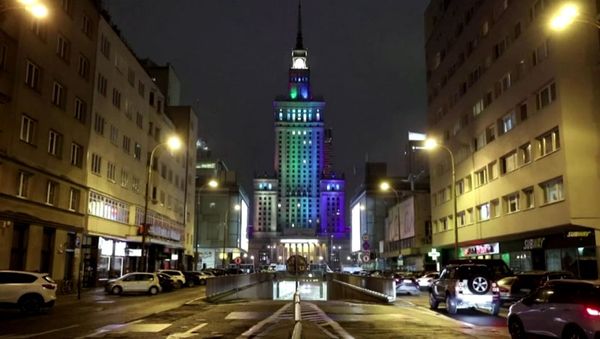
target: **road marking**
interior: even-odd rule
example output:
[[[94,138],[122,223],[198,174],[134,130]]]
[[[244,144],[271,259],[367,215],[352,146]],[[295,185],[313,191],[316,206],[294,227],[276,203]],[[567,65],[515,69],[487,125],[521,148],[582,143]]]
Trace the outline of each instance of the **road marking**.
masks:
[[[20,335],[12,336],[11,335],[5,336],[0,336],[0,338],[5,339],[14,339],[31,338],[44,335],[61,331],[73,328],[80,326],[79,324],[74,324],[76,325],[71,325],[66,327],[60,328],[55,329],[37,333],[31,334]]]
[[[96,331],[90,334],[75,338],[76,339],[80,339],[92,337],[98,337],[104,334],[124,327],[130,325],[138,323],[142,321],[142,319],[141,319],[127,323],[119,324],[113,324],[107,325],[97,329]]]
[[[255,335],[260,331],[263,326],[271,322],[273,322],[277,320],[281,314],[285,312],[287,309],[291,307],[292,303],[287,303],[289,304],[286,304],[270,316],[265,319],[264,319],[237,337],[237,339],[248,338],[249,338]]]
[[[187,338],[197,336],[198,330],[209,324],[207,323],[202,323],[197,326],[185,332],[174,333],[168,336],[167,339],[172,339]]]

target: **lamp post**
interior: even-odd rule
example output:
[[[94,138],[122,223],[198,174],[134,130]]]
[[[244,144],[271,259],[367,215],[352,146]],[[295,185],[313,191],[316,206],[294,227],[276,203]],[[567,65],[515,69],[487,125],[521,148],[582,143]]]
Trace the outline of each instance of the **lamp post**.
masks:
[[[151,152],[149,161],[147,165],[148,168],[146,181],[145,192],[144,209],[142,227],[142,243],[141,245],[142,249],[141,264],[139,270],[148,271],[148,252],[146,248],[146,239],[148,235],[149,231],[149,226],[147,222],[149,191],[150,182],[151,182],[153,162],[155,153],[161,146],[165,146],[173,151],[177,150],[181,148],[182,144],[181,140],[176,136],[171,136],[166,142],[157,144],[152,150]]]
[[[223,240],[222,261],[222,266],[224,270],[225,268],[226,254],[226,249],[228,233],[229,215],[229,207],[226,211],[225,218],[224,229]],[[237,203],[234,207],[235,211],[239,213],[241,206]]]
[[[201,213],[201,196],[202,192],[207,186],[212,189],[215,189],[219,187],[218,181],[214,179],[211,179],[203,185],[198,189],[198,197],[196,202],[197,206],[197,210],[200,217]],[[195,227],[194,232],[194,270],[198,269],[197,264],[198,266],[199,254],[198,249],[199,245],[198,243],[200,220],[197,220],[196,223],[197,227]]]
[[[254,258],[255,259],[254,255],[251,255],[250,258],[252,261],[252,273],[254,273],[256,271],[255,266],[255,262]]]
[[[380,190],[386,192],[387,192],[391,190],[395,195],[396,201],[396,205],[399,210],[400,206],[400,200],[399,193],[389,182],[385,181],[384,181],[380,183]],[[398,221],[397,225],[398,229],[398,249],[400,255],[401,253],[401,233],[400,214],[398,210]],[[398,267],[400,263],[398,261]],[[412,190],[412,185],[411,188]]]
[[[600,23],[597,19],[592,17],[588,15],[584,16],[580,13],[579,8],[576,4],[572,3],[564,3],[551,17],[549,21],[549,26],[551,30],[557,31],[561,31],[565,29],[571,25],[575,22],[583,23],[588,24],[600,29]]]
[[[451,187],[451,194],[453,202],[453,211],[454,233],[454,245],[455,257],[457,260],[459,256],[458,241],[457,205],[456,188],[456,181],[455,164],[455,160],[453,152],[446,146],[438,143],[435,139],[426,139],[425,143],[423,148],[427,150],[434,150],[438,148],[442,148],[447,151],[450,156],[451,164],[451,172],[452,176]]]

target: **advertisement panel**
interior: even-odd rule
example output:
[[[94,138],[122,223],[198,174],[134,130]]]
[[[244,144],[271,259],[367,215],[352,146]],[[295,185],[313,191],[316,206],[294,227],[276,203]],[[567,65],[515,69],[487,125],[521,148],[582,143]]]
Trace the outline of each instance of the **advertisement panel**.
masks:
[[[351,213],[351,249],[353,253],[361,249],[360,224],[360,213],[361,215],[360,203],[356,203],[352,208]]]
[[[407,239],[415,236],[414,213],[414,197],[410,197],[392,208],[388,212],[388,218],[386,218],[386,241],[396,241],[399,239]]]
[[[241,203],[241,225],[240,246],[243,251],[248,251],[249,246],[248,233],[248,206],[244,200],[242,200]]]

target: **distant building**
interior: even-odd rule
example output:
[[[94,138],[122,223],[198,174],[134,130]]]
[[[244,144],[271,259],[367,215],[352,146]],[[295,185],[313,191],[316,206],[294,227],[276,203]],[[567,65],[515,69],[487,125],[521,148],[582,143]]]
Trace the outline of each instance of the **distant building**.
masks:
[[[222,160],[212,158],[207,145],[203,142],[198,142],[197,147],[196,182],[195,237],[194,235],[196,269],[219,267],[227,267],[231,264],[241,263],[244,259],[244,254],[248,253],[249,198],[238,181],[236,172],[230,170]],[[218,183],[218,187],[213,187],[209,184],[212,179]]]
[[[254,226],[251,254],[261,259],[261,264],[286,260],[291,254],[298,253],[312,262],[332,262],[333,245],[337,247],[346,242],[348,233],[345,222],[345,178],[333,170],[332,157],[332,132],[324,128],[325,108],[325,100],[313,96],[310,81],[310,71],[308,65],[308,51],[304,48],[301,27],[301,13],[299,8],[298,33],[295,47],[292,52],[292,64],[289,72],[288,95],[277,97],[273,104],[273,115],[275,122],[275,134],[274,175],[257,176],[254,181]]]
[[[597,279],[600,213],[595,194],[600,187],[600,149],[598,119],[600,115],[600,80],[598,31],[595,26],[577,22],[560,33],[549,30],[548,19],[562,3],[555,1],[527,0],[521,1],[452,1],[432,0],[425,13],[428,103],[428,135],[436,138],[453,152],[456,162],[456,181],[452,183],[449,153],[441,149],[430,155],[433,245],[442,251],[442,259],[457,257],[501,258],[517,271],[540,270],[568,270],[583,278]],[[597,1],[584,0],[577,2],[583,17],[597,18],[600,8]],[[452,187],[457,191],[457,213],[454,219]],[[457,242],[458,253],[453,249]]]

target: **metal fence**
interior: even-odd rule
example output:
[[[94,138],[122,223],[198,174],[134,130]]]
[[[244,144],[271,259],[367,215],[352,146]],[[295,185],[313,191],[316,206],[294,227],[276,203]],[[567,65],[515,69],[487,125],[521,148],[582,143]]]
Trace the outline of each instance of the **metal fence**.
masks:
[[[269,273],[254,273],[252,274],[244,274],[236,275],[218,276],[207,280],[206,289],[206,295],[208,299],[231,292],[235,292],[248,287],[264,282],[269,281],[273,279],[273,274]]]
[[[396,298],[396,287],[394,279],[379,277],[371,277],[337,273],[328,273],[327,278],[328,282],[335,284],[329,288],[330,294],[330,299],[343,299],[348,297],[351,295],[354,297],[362,295],[371,299],[373,298],[385,302],[393,302]]]

